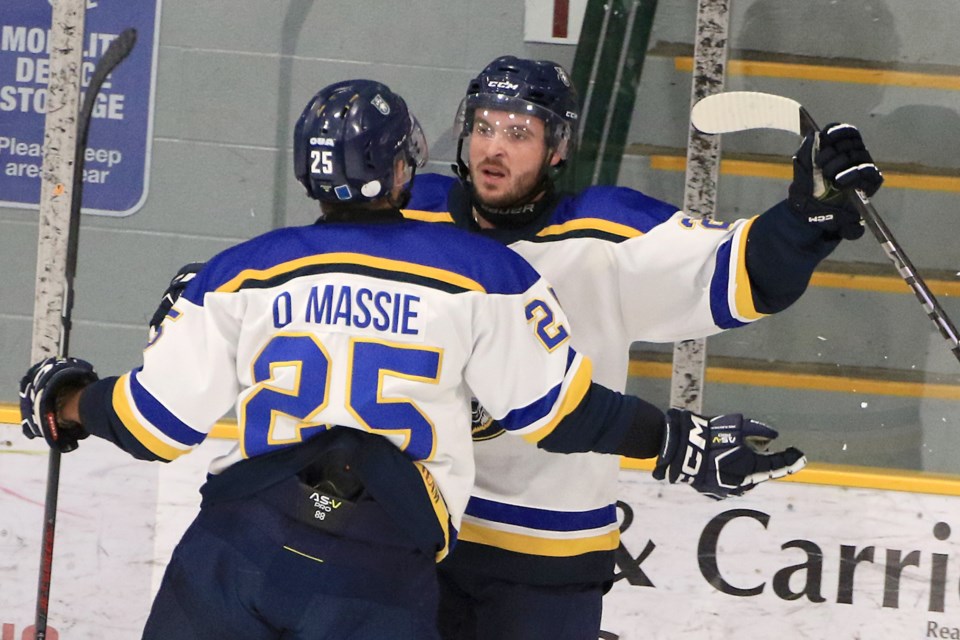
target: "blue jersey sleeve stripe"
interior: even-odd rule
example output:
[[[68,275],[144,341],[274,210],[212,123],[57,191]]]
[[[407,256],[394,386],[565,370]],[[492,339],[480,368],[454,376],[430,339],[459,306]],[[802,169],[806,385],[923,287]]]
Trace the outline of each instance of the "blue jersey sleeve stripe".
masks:
[[[118,379],[113,390],[112,404],[115,412],[123,425],[137,441],[153,454],[163,460],[170,461],[190,451],[190,448],[183,448],[176,446],[158,430],[140,416],[132,399],[129,387],[130,374],[125,374]]]
[[[568,373],[574,365],[578,354],[573,348],[569,348],[565,370]]]
[[[512,410],[498,421],[503,428],[509,431],[522,429],[538,421],[550,413],[556,403],[563,385],[562,381],[539,399],[523,407]],[[578,389],[578,380],[583,377],[584,367],[580,366],[579,370],[574,373],[563,405],[558,412],[558,416],[550,424],[558,423],[566,413],[562,412],[569,402],[571,394],[577,395]],[[579,355],[573,348],[569,348],[565,371],[569,377],[569,372],[578,360]],[[587,358],[580,356],[580,365],[586,363],[586,375],[589,381],[592,367],[590,362]],[[582,397],[586,390],[584,389],[577,401]]]
[[[563,384],[557,384],[545,395],[524,407],[512,410],[498,422],[508,431],[514,431],[524,428],[548,415],[556,403]]]
[[[132,399],[141,415],[152,425],[160,430],[168,437],[188,447],[199,445],[207,435],[192,428],[178,418],[142,386],[138,379],[138,370],[131,371],[129,382]]]
[[[532,432],[523,434],[526,440],[536,443],[551,433],[583,400],[591,384],[592,362],[581,354],[577,354],[573,363],[568,363],[568,370],[573,367],[575,372],[567,375],[565,392],[561,398],[561,391],[564,387],[564,383],[558,384],[538,400],[526,406],[511,411],[502,419],[498,421],[503,428],[509,431],[516,431],[527,427],[545,418],[556,407],[553,417],[549,421]]]
[[[604,527],[616,521],[616,509],[614,504],[599,508],[580,512],[558,511],[507,504],[481,498],[475,496],[470,499],[465,514],[488,521],[550,531],[579,531]]]
[[[728,292],[730,284],[730,264],[731,240],[727,240],[722,244],[717,253],[716,262],[716,269],[710,285],[710,305],[714,322],[719,328],[728,329],[744,326],[746,323],[735,319],[732,314],[728,303]]]

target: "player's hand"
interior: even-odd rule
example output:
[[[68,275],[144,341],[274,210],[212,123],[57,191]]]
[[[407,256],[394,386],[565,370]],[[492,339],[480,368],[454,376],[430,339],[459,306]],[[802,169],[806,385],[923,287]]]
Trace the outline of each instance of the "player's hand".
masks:
[[[821,228],[825,237],[833,239],[857,239],[863,235],[864,229],[858,212],[849,202],[843,191],[851,189],[862,190],[868,197],[876,193],[883,181],[882,173],[875,165],[858,129],[850,124],[830,123],[822,131],[808,134],[793,159],[794,179],[789,189],[789,199],[792,209],[804,220]]]
[[[182,293],[189,283],[203,267],[204,263],[190,263],[180,268],[170,282],[162,297],[160,302],[149,323],[149,342],[153,342],[157,337],[161,324]]]
[[[20,381],[19,393],[22,430],[28,438],[44,437],[50,447],[55,448],[63,454],[78,449],[78,441],[89,435],[78,423],[57,420],[58,414],[67,395],[97,381],[98,377],[90,363],[76,358],[57,358],[51,357],[35,364],[29,369]]]
[[[792,447],[780,452],[767,453],[766,448],[778,435],[777,431],[764,424],[737,414],[726,414],[713,417],[701,416],[691,412],[671,409],[666,413],[666,435],[652,475],[657,479],[687,483],[701,493],[717,499],[743,494],[761,482],[797,472],[806,465],[806,459],[802,452]]]

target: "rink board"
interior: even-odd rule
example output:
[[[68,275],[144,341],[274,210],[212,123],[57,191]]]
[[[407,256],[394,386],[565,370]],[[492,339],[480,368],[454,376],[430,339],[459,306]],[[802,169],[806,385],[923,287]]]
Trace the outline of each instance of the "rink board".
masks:
[[[960,497],[945,495],[788,482],[767,483],[742,497],[716,503],[683,486],[660,485],[644,472],[623,471],[620,483],[622,530],[615,587],[605,598],[603,626],[606,638],[624,640],[689,638],[699,640],[739,638],[911,640],[925,638],[960,638]]]
[[[647,471],[624,470],[621,476],[622,543],[615,586],[605,599],[604,638],[625,640],[671,638],[718,639],[736,637],[913,639],[960,637],[960,531],[960,499],[952,495],[791,482],[767,483],[743,498],[714,503],[684,486],[665,486],[653,481]],[[212,439],[171,465],[138,462],[104,442],[92,438],[63,460],[50,611],[51,640],[127,640],[139,636],[167,557],[196,511],[207,462],[229,448],[229,441]],[[0,636],[4,640],[21,640],[34,615],[47,453],[45,445],[23,439],[18,427],[0,425]],[[940,493],[950,493],[951,481],[938,484]],[[803,473],[816,480],[816,469]]]

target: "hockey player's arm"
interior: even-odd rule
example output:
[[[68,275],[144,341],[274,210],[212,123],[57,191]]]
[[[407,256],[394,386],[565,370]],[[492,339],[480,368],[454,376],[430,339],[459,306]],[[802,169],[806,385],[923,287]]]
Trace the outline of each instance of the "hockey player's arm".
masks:
[[[839,243],[839,239],[825,238],[818,229],[797,218],[791,210],[789,202],[784,200],[756,218],[750,228],[747,239],[745,260],[755,306],[758,312],[765,314],[777,313],[787,308],[803,294],[817,265],[833,251]]]
[[[471,360],[465,372],[465,377],[477,400],[505,431],[519,435],[547,450],[564,453],[589,451],[649,457],[655,455],[661,444],[664,420],[663,412],[638,398],[622,395],[592,382],[592,364],[589,358],[577,352],[572,346],[568,320],[546,283],[540,280],[520,295],[489,297],[482,309],[483,319],[478,325],[489,329],[480,334]]]
[[[781,451],[767,451],[768,446],[778,435],[777,431],[764,424],[735,413],[712,417],[671,409],[666,415],[642,399],[617,393],[594,383],[576,410],[572,412],[548,435],[537,443],[541,448],[560,453],[583,452],[613,453],[638,458],[657,458],[653,476],[657,479],[690,484],[697,491],[715,499],[741,495],[762,482],[798,472],[806,466],[806,458],[800,450],[791,447]]]
[[[841,239],[856,240],[864,234],[864,228],[859,213],[844,195],[843,189],[860,190],[870,197],[881,187],[883,177],[865,146],[858,130],[850,124],[831,124],[807,136],[793,158],[794,176],[789,189],[789,198],[773,207],[754,222],[747,237],[746,266],[751,282],[755,307],[762,313],[774,313],[785,309],[802,295],[818,263],[833,251]]]
[[[589,389],[575,409],[564,417],[552,432],[537,442],[537,447],[557,453],[591,452],[616,454],[637,458],[655,457],[660,449],[664,435],[665,417],[663,412],[653,405],[637,397],[622,394],[592,382]]]
[[[20,388],[22,425],[27,437],[44,437],[50,445],[65,453],[77,448],[78,441],[92,434],[112,442],[138,459],[170,461],[191,450],[203,441],[216,421],[230,408],[238,392],[231,338],[223,333],[235,331],[233,313],[204,305],[205,291],[199,290],[191,300],[186,294],[157,329],[144,352],[144,365],[121,376],[98,380],[91,364],[74,358],[61,359],[51,358],[34,365],[23,378]]]
[[[141,460],[167,462],[171,459],[162,457],[142,444],[124,424],[114,407],[112,402],[118,377],[111,377],[100,380],[82,390],[77,398],[79,422],[88,433],[102,438],[111,442],[134,457]]]
[[[80,441],[92,434],[112,442],[138,459],[147,460],[167,460],[142,445],[132,433],[126,428],[111,403],[117,378],[99,379],[90,363],[76,358],[49,358],[34,365],[21,380],[20,389],[21,422],[24,434],[29,438],[44,437],[48,444],[62,453],[68,453],[77,449]]]

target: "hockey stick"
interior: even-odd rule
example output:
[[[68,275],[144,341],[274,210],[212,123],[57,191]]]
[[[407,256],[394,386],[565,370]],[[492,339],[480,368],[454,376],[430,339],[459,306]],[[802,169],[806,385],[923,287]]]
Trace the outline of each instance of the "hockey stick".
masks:
[[[130,53],[136,41],[136,30],[131,28],[124,31],[111,44],[96,65],[88,86],[78,118],[68,230],[64,281],[64,294],[61,319],[60,356],[65,358],[68,354],[74,292],[73,285],[76,269],[83,184],[82,178],[89,127],[97,96],[106,78]],[[54,540],[57,512],[61,452],[52,447],[49,452],[38,590],[34,635],[35,640],[44,640],[46,636],[52,569]],[[55,420],[55,416],[44,416],[48,420]]]
[[[706,97],[695,105],[691,112],[691,123],[701,132],[713,134],[729,133],[761,128],[777,129],[804,136],[820,129],[803,106],[789,98],[757,92],[727,92]],[[864,222],[874,235],[902,278],[913,291],[929,317],[950,346],[951,351],[960,361],[960,335],[952,322],[868,198],[861,190],[846,190],[846,196],[859,213]]]
[[[726,74],[729,43],[731,0],[697,0],[696,32],[694,38],[694,66],[691,83],[690,106],[704,97],[722,91]],[[721,152],[721,139],[701,134],[693,128],[688,128],[683,203],[683,209],[688,215],[698,218],[712,218],[717,211],[718,180]],[[670,388],[670,407],[702,413],[704,397],[707,349],[705,337],[674,342]]]

